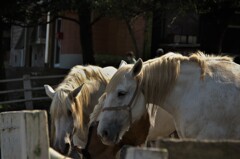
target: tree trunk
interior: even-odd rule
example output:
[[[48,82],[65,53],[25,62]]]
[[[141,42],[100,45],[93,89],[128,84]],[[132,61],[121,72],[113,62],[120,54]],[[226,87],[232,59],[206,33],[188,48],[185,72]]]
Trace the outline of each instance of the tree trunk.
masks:
[[[95,63],[93,47],[92,31],[91,24],[91,10],[89,4],[85,4],[85,7],[81,7],[83,8],[78,10],[80,29],[80,38],[82,50],[83,64],[90,64],[94,65]]]
[[[140,57],[139,53],[139,49],[138,48],[136,39],[132,28],[130,24],[130,21],[126,19],[125,18],[125,22],[127,26],[130,36],[132,40],[135,51],[135,57],[138,59]]]
[[[152,37],[151,42],[152,40],[151,47],[151,58],[153,58],[157,56],[156,52],[159,47],[160,47],[160,43],[162,42],[161,40],[163,39],[163,35],[165,31],[163,25],[164,21],[163,23],[163,17],[162,19],[164,12],[165,11],[158,9],[153,11],[152,26]]]
[[[222,53],[222,45],[227,28],[231,14],[232,16],[231,12],[224,12],[224,14],[221,13],[224,11],[220,11],[216,13],[210,13],[203,15],[200,16],[200,36],[201,50],[206,52],[207,53],[213,53],[217,54]]]

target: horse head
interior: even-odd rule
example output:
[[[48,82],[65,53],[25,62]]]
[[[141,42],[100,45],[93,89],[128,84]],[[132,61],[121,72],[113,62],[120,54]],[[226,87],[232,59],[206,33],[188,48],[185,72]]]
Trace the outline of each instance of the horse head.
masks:
[[[72,106],[76,97],[81,90],[83,85],[80,86],[72,91],[66,91],[59,89],[61,90],[54,91],[52,87],[48,85],[44,85],[46,93],[52,100],[50,108],[51,122],[51,136],[50,134],[51,140],[51,146],[58,151],[63,154],[68,154],[70,147],[70,143],[67,139],[71,138],[74,133],[74,120]]]
[[[105,94],[105,98],[102,103],[103,107],[102,111],[97,119],[99,119],[98,134],[101,138],[103,143],[107,145],[113,145],[119,143],[126,131],[128,131],[131,124],[135,121],[140,119],[142,115],[146,112],[146,104],[141,87],[142,87],[141,82],[142,76],[141,72],[143,63],[140,58],[134,65],[125,65],[121,66],[112,78],[106,88]]]

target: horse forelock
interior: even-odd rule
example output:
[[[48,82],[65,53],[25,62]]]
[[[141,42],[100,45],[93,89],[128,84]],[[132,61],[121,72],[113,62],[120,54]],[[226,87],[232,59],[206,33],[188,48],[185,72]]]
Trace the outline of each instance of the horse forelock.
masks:
[[[122,81],[122,80],[126,74],[127,73],[129,72],[133,65],[126,65],[122,67],[118,69],[118,70],[113,76],[110,81],[107,85],[106,90],[105,92],[108,93],[113,90],[115,90],[120,81]]]
[[[71,107],[69,102],[66,101],[68,94],[67,92],[66,94],[66,92],[62,90],[57,90],[53,100],[52,101],[50,108],[51,122],[51,141],[55,140],[53,139],[55,135],[55,120],[61,116],[67,116],[67,112],[70,107]]]
[[[86,124],[89,122],[84,120],[84,115],[90,115],[85,111],[89,105],[91,101],[90,96],[91,88],[86,85],[88,84],[84,84],[81,90],[81,92],[75,99],[75,100],[72,105],[72,112],[74,116],[75,120],[75,127],[80,130],[83,131],[84,125],[88,125]]]

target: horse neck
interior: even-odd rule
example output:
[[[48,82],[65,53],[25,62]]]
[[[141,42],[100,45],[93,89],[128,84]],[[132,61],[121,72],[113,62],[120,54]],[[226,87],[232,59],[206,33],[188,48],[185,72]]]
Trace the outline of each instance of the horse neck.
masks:
[[[163,105],[164,102],[167,97],[171,91],[172,90],[177,78],[179,70],[178,67],[176,68],[170,64],[166,65],[167,64],[162,65],[158,63],[157,64],[153,62],[148,62],[150,63],[144,63],[143,67],[142,76],[142,87],[145,98],[147,103],[150,103],[158,105]]]

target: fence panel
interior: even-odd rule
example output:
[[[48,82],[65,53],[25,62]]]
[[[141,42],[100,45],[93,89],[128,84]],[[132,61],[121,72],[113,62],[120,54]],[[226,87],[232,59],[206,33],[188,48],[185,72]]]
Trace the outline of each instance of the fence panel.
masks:
[[[4,112],[0,114],[0,118],[1,124],[0,126],[1,130],[1,159],[11,159],[15,158],[22,159],[49,159],[49,143],[48,132],[47,119],[47,115],[46,111],[42,110],[35,110],[33,111],[20,111]]]
[[[240,141],[238,140],[205,140],[185,139],[181,139],[183,140],[177,139],[161,139],[156,142],[156,147],[160,148],[164,148],[168,150],[169,155],[169,159],[228,159],[226,158],[233,159],[240,159]]]
[[[37,76],[23,75],[23,78],[9,79],[0,80],[0,83],[6,83],[19,82],[23,83],[22,88],[13,89],[9,90],[0,90],[0,94],[4,94],[9,97],[16,96],[17,99],[13,98],[11,98],[8,100],[0,99],[0,105],[10,105],[19,103],[23,103],[25,108],[26,109],[30,110],[34,109],[34,102],[37,102],[50,101],[50,98],[46,96],[44,88],[43,83],[50,79],[53,81],[54,81],[54,85],[57,85],[63,79],[65,75],[55,75],[41,76]],[[14,93],[16,94],[17,92],[17,95],[14,95]]]

